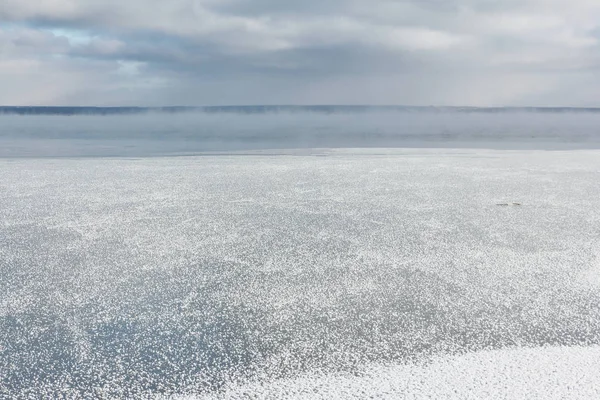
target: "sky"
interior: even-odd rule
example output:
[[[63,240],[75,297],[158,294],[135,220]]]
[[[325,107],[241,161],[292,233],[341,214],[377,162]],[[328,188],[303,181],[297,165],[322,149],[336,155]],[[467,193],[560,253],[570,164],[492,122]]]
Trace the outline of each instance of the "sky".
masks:
[[[0,105],[78,105],[123,106],[286,104],[332,104],[496,106],[600,106],[600,0],[301,0],[0,0]]]

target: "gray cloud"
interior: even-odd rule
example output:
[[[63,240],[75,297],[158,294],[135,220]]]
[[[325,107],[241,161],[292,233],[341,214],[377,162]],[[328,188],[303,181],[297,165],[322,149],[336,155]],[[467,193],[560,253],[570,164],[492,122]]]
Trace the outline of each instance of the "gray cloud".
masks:
[[[597,96],[600,86],[594,76],[600,64],[600,3],[595,0],[483,0],[371,1],[345,0],[286,2],[271,0],[133,0],[126,2],[114,0],[0,0],[0,84],[4,89],[0,95],[2,104],[141,104],[342,103],[473,105],[600,105]]]

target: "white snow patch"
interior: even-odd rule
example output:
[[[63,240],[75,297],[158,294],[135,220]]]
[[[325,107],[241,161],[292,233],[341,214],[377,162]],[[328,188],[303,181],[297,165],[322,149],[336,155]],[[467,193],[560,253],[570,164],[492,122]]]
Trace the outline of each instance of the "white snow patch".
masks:
[[[332,374],[328,375],[310,374],[297,378],[266,382],[261,381],[230,387],[220,394],[195,397],[182,397],[181,400],[236,399],[242,398],[263,399],[479,399],[600,399],[600,347],[546,347],[487,351],[457,356],[438,357],[429,363],[414,365],[372,365],[356,376],[348,374]]]

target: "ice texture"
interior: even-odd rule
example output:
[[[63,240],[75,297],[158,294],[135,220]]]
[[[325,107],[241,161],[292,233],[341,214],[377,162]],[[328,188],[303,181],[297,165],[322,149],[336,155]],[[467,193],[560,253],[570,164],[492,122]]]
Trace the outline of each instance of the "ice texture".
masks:
[[[485,351],[457,356],[435,357],[427,362],[415,364],[395,364],[366,366],[360,373],[310,374],[294,378],[271,381],[260,380],[242,385],[228,387],[217,395],[195,396],[176,396],[180,400],[242,399],[255,398],[274,400],[283,399],[297,400],[328,399],[423,399],[476,400],[486,399],[587,400],[600,398],[600,347],[569,348],[556,348],[520,349]]]
[[[0,159],[0,398],[156,398],[175,396],[198,398],[422,398],[426,397],[497,398],[597,398],[599,393],[600,297],[600,151],[511,151],[455,149],[290,150],[286,155],[255,154],[141,158]]]

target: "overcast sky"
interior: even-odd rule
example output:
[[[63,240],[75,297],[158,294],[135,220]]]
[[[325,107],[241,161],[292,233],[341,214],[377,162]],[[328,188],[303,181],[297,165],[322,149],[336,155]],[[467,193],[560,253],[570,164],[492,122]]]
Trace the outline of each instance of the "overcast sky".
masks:
[[[504,105],[575,106],[600,106],[600,0],[154,0],[0,0],[0,105],[195,105],[246,104],[381,104],[493,106]]]

